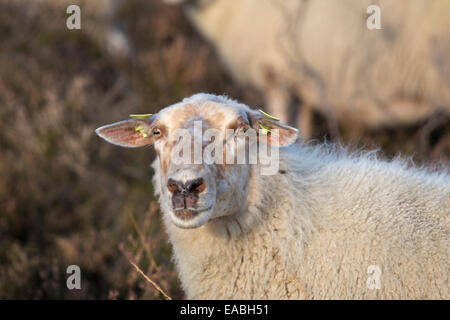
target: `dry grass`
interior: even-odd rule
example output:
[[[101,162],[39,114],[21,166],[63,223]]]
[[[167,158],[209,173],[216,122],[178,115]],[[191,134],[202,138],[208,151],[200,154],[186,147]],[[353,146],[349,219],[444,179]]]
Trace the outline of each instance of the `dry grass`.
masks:
[[[157,284],[146,275],[135,263],[130,260],[129,259],[130,264],[135,268],[137,272],[143,276],[146,280],[148,282],[155,288],[168,300],[172,300],[172,298],[165,293],[158,284]]]
[[[225,73],[213,52],[191,28],[178,8],[161,5],[159,1],[129,0],[120,8],[118,16],[134,47],[133,59],[116,59],[108,54],[103,45],[87,32],[68,31],[65,27],[65,13],[50,6],[38,7],[25,0],[0,0],[0,147],[0,298],[67,299],[75,298],[96,299],[159,299],[165,296],[180,299],[183,295],[170,257],[171,250],[162,227],[160,213],[153,195],[149,165],[154,156],[152,149],[130,150],[115,148],[102,142],[92,132],[100,125],[122,119],[131,113],[149,113],[198,91],[227,94],[255,106],[262,106],[261,96],[249,88],[237,88]],[[417,160],[428,159],[448,161],[450,146],[450,128],[448,123],[442,123],[434,128],[427,127],[427,137],[423,137],[420,126],[387,132],[367,133],[358,137],[358,142],[369,146],[381,144],[388,154],[415,152]],[[82,290],[69,291],[66,287],[66,267],[72,264],[80,265],[82,273]],[[321,137],[327,133],[320,118],[316,118],[315,137]],[[88,15],[84,19],[93,26],[100,22]],[[356,140],[352,135],[342,128],[347,141]],[[130,258],[141,271],[136,271],[126,257]],[[161,289],[157,290],[148,284],[149,279]]]

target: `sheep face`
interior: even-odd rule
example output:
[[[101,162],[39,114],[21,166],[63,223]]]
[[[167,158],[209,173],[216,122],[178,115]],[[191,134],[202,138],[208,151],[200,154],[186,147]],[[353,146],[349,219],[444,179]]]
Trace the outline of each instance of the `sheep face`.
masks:
[[[153,144],[158,155],[157,166],[158,192],[161,198],[162,209],[176,226],[183,228],[195,228],[201,226],[211,219],[234,214],[245,209],[250,171],[250,154],[253,136],[255,144],[262,143],[275,148],[292,143],[297,137],[297,130],[280,123],[274,118],[222,97],[202,94],[198,94],[181,102],[165,108],[154,115],[139,116],[135,119],[127,120],[97,128],[96,133],[109,142],[123,147],[137,147]]]

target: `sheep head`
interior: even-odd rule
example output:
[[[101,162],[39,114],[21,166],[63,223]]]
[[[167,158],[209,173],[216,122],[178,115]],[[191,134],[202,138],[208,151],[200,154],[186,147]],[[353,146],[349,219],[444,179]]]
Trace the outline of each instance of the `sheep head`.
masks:
[[[297,129],[282,124],[275,118],[224,97],[204,94],[198,94],[165,108],[153,115],[133,115],[131,119],[100,127],[95,131],[98,135],[113,144],[125,147],[139,147],[153,144],[157,154],[157,178],[159,182],[156,190],[159,195],[162,208],[176,226],[184,228],[193,228],[201,226],[209,220],[236,213],[245,209],[251,165],[259,165],[256,153],[270,148],[270,156],[278,155],[278,147],[289,145],[297,139],[298,133]],[[274,174],[278,172],[278,162],[275,169]]]

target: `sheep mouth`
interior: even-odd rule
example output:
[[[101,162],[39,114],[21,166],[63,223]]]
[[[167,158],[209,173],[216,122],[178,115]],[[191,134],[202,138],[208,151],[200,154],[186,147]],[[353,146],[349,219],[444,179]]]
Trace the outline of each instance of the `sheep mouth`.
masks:
[[[176,217],[182,220],[189,220],[194,218],[203,212],[208,211],[213,207],[211,206],[209,207],[204,209],[186,208],[174,208],[173,210]]]

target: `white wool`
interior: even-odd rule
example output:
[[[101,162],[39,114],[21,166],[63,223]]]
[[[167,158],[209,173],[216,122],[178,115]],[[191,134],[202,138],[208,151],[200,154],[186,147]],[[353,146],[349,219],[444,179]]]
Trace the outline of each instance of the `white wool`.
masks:
[[[287,147],[280,148],[280,172],[273,176],[262,176],[257,165],[252,166],[248,185],[247,208],[230,216],[217,218],[196,229],[180,229],[164,214],[164,220],[174,252],[173,256],[185,293],[191,299],[449,299],[449,249],[450,177],[448,167],[440,171],[417,167],[401,159],[390,161],[380,159],[377,152],[353,152],[328,144],[314,146],[298,142]],[[367,284],[369,266],[380,268],[380,289],[370,289]],[[185,101],[192,103],[210,99],[233,105],[238,103],[223,97],[197,95]],[[154,184],[157,195],[161,193],[159,160],[154,160]]]

